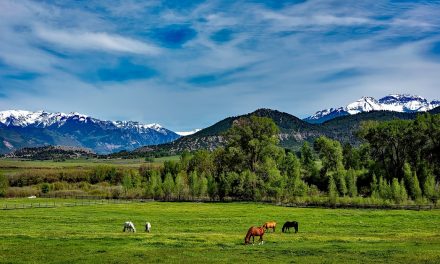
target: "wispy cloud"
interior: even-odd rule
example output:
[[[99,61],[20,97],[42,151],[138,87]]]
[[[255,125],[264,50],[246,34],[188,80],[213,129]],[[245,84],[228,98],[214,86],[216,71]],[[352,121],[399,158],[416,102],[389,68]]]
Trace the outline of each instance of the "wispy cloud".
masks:
[[[434,1],[358,1],[350,2],[334,0],[284,1],[216,1],[108,1],[91,0],[86,3],[79,1],[23,1],[2,0],[0,6],[0,101],[3,108],[47,109],[57,111],[78,111],[106,119],[136,119],[146,122],[159,122],[173,129],[184,131],[206,126],[226,116],[249,112],[261,107],[272,107],[303,117],[322,108],[343,105],[364,95],[379,96],[389,93],[401,92],[418,94],[433,99],[439,97],[440,78],[439,39],[440,27],[440,4]]]
[[[45,41],[68,48],[82,50],[93,50],[98,51],[119,52],[146,55],[159,55],[160,49],[152,45],[133,39],[103,32],[82,32],[73,30],[71,31],[54,30],[41,27],[36,27],[35,32],[36,36]]]

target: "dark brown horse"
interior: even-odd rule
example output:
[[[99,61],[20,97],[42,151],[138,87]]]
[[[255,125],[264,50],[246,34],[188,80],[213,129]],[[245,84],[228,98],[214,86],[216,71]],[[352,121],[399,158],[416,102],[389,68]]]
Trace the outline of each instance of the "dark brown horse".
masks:
[[[265,230],[264,232],[264,228],[260,227],[256,227],[252,226],[253,227],[250,227],[246,235],[245,240],[245,245],[248,244],[250,244],[250,240],[251,236],[253,240],[252,244],[254,244],[255,235],[260,237],[259,241],[260,243],[258,244],[264,244],[263,237]]]
[[[294,221],[291,222],[287,221],[283,226],[282,231],[283,233],[289,230],[290,232],[290,227],[294,227],[295,231],[296,234],[298,231],[298,222]]]

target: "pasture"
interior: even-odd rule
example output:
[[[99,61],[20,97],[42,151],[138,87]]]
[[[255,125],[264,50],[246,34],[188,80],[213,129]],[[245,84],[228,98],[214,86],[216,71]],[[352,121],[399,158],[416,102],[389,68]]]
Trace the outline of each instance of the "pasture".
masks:
[[[114,204],[0,211],[0,263],[150,263],[154,262],[201,263],[211,262],[218,263],[242,262],[247,263],[416,263],[440,263],[440,211],[366,210],[342,209],[290,208],[254,203],[174,203],[150,202],[146,203]],[[278,222],[276,233],[268,233],[264,235],[265,245],[243,246],[245,233],[251,225],[261,225],[270,219]],[[299,233],[281,234],[281,227],[286,220],[295,220],[299,222]],[[122,233],[124,221],[131,221],[136,225],[137,233]],[[152,222],[151,234],[143,232],[145,221]]]
[[[51,169],[82,168],[88,168],[99,165],[112,165],[127,168],[138,169],[142,164],[146,164],[145,159],[138,158],[136,159],[99,159],[95,158],[91,159],[71,159],[63,161],[44,160],[28,160],[8,158],[2,158],[0,161],[0,171],[8,172],[9,171],[16,171],[32,169]],[[169,157],[165,157],[154,159],[154,162],[150,163],[151,165],[156,166],[161,165],[166,160],[178,160],[179,156],[171,156]]]

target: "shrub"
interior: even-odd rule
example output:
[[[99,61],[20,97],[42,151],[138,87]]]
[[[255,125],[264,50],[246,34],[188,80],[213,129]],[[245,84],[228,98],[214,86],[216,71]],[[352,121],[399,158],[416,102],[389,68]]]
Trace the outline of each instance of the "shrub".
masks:
[[[40,192],[39,190],[32,187],[27,186],[25,187],[9,187],[5,195],[5,196],[9,198],[18,197],[22,197],[37,196]]]
[[[47,194],[50,190],[50,186],[49,183],[43,183],[41,186],[41,191],[43,194]]]
[[[6,192],[7,192],[9,186],[9,182],[6,176],[0,172],[0,197],[2,197],[6,196]]]

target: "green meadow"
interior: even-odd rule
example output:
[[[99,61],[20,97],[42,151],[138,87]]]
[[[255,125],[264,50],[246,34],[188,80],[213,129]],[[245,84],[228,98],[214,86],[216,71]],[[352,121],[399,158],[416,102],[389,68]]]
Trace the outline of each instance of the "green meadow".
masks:
[[[256,263],[440,263],[440,211],[368,210],[305,208],[292,208],[256,203],[186,203],[149,202],[141,203],[93,205],[71,207],[61,206],[50,208],[11,210],[0,210],[0,263],[7,263],[180,263],[229,263],[233,262]],[[245,233],[251,225],[260,225],[269,220],[278,221],[278,227],[275,233],[268,232],[264,235],[265,245],[243,245]],[[281,233],[282,223],[296,219],[299,223],[299,233]],[[137,229],[137,233],[122,233],[124,221],[132,221]],[[29,203],[29,199],[18,199],[10,200],[2,199],[0,204]],[[152,223],[152,233],[143,233],[143,225],[147,220]],[[62,199],[48,199],[48,202],[63,203]],[[38,199],[42,204],[47,200]]]
[[[36,160],[29,160],[6,158],[8,159],[0,159],[0,171],[13,171],[17,170],[40,169],[51,169],[80,168],[88,168],[93,167],[99,165],[112,165],[122,167],[137,169],[142,164],[146,164],[145,159],[99,159],[95,158],[91,159],[73,159],[62,161],[44,160],[46,161]],[[178,156],[172,156],[170,157],[166,157],[154,159],[154,161],[149,164],[156,165],[162,165],[164,160],[174,160],[178,159]]]

